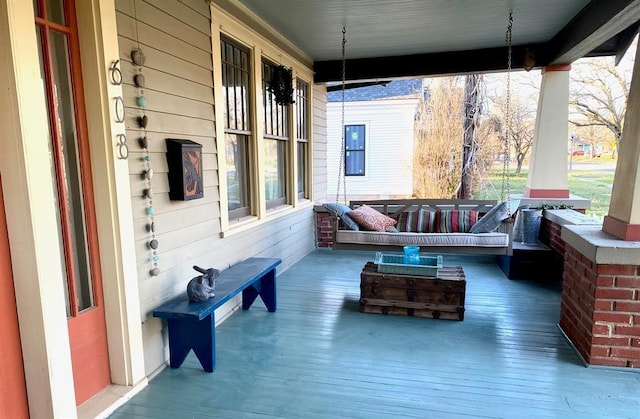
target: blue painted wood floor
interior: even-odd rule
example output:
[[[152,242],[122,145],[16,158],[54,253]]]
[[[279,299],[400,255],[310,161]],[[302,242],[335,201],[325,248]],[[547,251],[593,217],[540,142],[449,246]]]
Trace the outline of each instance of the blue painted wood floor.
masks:
[[[278,312],[269,314],[259,301],[247,312],[238,311],[217,327],[217,370],[210,374],[203,371],[192,353],[180,369],[165,369],[143,390],[113,414],[113,418],[458,418],[476,417],[507,418],[640,418],[640,371],[584,367],[558,330],[560,285],[543,281],[513,281],[506,279],[491,257],[445,255],[445,266],[463,265],[467,281],[465,318],[463,322],[359,313],[359,276],[364,263],[373,259],[374,253],[322,250],[315,251],[277,277]]]

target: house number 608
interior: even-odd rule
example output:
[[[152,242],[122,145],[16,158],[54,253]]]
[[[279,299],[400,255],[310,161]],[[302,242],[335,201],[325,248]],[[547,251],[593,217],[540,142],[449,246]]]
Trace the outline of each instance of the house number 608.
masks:
[[[114,101],[115,123],[123,123],[125,120],[125,108],[122,96],[115,96]],[[126,135],[124,134],[116,134],[117,142],[117,154],[120,159],[127,159],[129,154]],[[109,69],[110,80],[111,84],[117,86],[122,84],[122,74],[120,69],[118,68],[119,60],[115,60],[111,65]]]

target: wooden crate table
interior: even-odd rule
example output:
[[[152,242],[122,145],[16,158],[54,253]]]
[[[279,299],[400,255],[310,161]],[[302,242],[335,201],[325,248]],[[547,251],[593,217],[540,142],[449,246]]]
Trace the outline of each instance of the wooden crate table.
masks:
[[[457,320],[464,320],[466,281],[462,267],[444,267],[439,270],[436,277],[377,272],[377,264],[369,261],[364,267],[361,274],[360,312],[381,314]]]

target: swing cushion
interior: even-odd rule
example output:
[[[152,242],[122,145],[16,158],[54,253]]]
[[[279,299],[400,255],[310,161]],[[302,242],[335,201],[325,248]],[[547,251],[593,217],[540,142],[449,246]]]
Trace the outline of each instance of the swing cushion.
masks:
[[[360,230],[359,225],[348,215],[352,210],[349,206],[339,203],[326,203],[322,206],[327,209],[331,215],[338,217],[342,220],[345,226],[352,230],[358,231]]]
[[[439,211],[436,211],[435,232],[438,233],[465,233],[469,232],[471,228],[478,220],[478,212],[473,210],[443,210]]]
[[[507,203],[502,201],[500,204],[494,206],[471,227],[470,232],[473,233],[487,233],[495,231],[500,225],[502,221],[509,217]]]
[[[396,226],[397,221],[367,205],[362,205],[357,208],[349,212],[349,216],[355,220],[360,226],[368,230],[384,232],[390,227]]]
[[[435,230],[436,212],[423,209],[416,211],[403,212],[399,214],[397,227],[399,231],[404,232],[433,233]]]

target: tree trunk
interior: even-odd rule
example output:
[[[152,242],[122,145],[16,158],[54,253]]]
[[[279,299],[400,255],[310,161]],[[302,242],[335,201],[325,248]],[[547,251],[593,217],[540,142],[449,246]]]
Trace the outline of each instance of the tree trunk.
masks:
[[[475,149],[479,111],[480,107],[480,100],[478,91],[480,76],[474,74],[465,76],[465,87],[464,110],[463,131],[462,164],[461,184],[457,194],[459,199],[472,199],[473,175],[473,168],[475,160],[476,149]]]
[[[519,175],[521,172],[524,158],[523,160],[519,154],[517,158],[517,163],[515,171],[515,175]]]

